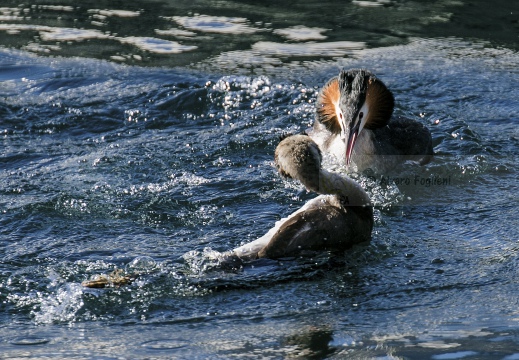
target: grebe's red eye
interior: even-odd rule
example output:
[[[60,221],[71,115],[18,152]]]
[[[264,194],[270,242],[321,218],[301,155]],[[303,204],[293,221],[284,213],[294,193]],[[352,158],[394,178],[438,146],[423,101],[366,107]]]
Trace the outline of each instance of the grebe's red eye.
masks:
[[[339,115],[342,120],[343,116],[342,111]]]
[[[362,113],[364,112],[360,112],[359,115],[359,120],[361,120],[362,119],[364,114]]]

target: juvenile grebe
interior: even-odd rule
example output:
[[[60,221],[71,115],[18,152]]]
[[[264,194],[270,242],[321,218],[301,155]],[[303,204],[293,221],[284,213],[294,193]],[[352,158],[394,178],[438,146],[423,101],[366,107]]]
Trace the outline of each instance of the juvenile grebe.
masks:
[[[417,121],[400,117],[392,117],[394,106],[394,97],[390,90],[371,71],[360,69],[353,69],[346,71],[341,71],[339,75],[329,80],[320,91],[317,101],[316,120],[312,129],[307,132],[324,152],[331,153],[348,165],[353,162],[359,171],[370,168],[376,171],[381,171],[392,167],[401,162],[409,160],[423,164],[429,162],[433,154],[431,134],[427,128]]]
[[[280,142],[275,151],[275,163],[279,172],[284,176],[298,180],[305,185],[308,190],[322,194],[306,203],[303,207],[287,217],[278,221],[274,227],[259,239],[234,249],[232,253],[242,259],[247,260],[258,258],[276,258],[296,256],[306,251],[327,251],[338,252],[346,250],[355,244],[370,240],[373,223],[373,212],[368,194],[353,180],[325,170],[321,168],[321,153],[316,143],[308,135],[293,135],[287,137]]]

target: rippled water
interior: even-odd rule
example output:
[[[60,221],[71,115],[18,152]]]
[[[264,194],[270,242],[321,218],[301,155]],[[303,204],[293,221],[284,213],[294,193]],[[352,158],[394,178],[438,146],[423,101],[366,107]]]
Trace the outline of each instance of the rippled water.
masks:
[[[519,299],[517,295],[518,185],[519,56],[512,33],[517,34],[517,16],[513,8],[485,10],[486,3],[440,2],[433,4],[378,0],[335,3],[262,6],[240,2],[175,3],[144,1],[115,9],[111,3],[98,1],[81,5],[65,2],[34,5],[2,4],[0,8],[0,210],[0,248],[1,352],[5,358],[232,358],[507,359],[519,359]],[[313,123],[314,104],[319,87],[342,67],[368,67],[395,92],[397,114],[420,120],[431,129],[437,157],[425,167],[405,165],[387,174],[353,174],[368,190],[376,206],[373,240],[339,259],[326,257],[283,261],[261,260],[237,269],[223,266],[212,256],[263,235],[279,219],[294,211],[312,197],[299,184],[281,179],[272,166],[274,148],[281,133],[302,131]],[[81,281],[117,270],[142,273],[132,285],[117,288],[84,289]],[[485,14],[487,21],[471,28]]]

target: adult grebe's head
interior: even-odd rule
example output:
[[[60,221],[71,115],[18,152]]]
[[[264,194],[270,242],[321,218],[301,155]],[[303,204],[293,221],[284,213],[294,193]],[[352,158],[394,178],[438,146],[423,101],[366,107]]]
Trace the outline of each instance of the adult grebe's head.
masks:
[[[319,191],[319,179],[322,159],[320,151],[317,145],[308,135],[291,135],[284,138],[277,147],[275,153],[275,165],[281,175],[287,177],[296,179],[303,183],[308,190],[315,191]]]
[[[349,163],[356,140],[363,128],[374,129],[387,125],[391,117],[394,106],[394,97],[387,87],[373,74],[367,70],[359,69],[341,71],[339,75],[329,80],[319,94],[317,102],[317,120],[324,125],[331,132],[341,137],[346,144],[346,162]]]

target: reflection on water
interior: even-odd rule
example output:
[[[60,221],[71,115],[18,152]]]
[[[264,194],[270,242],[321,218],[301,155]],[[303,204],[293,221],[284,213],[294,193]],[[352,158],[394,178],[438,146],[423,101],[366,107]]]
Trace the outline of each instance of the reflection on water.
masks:
[[[197,46],[193,46],[183,45],[177,42],[160,39],[149,37],[127,37],[119,39],[123,43],[131,44],[139,48],[153,53],[162,54],[175,54],[183,52],[197,49]],[[117,59],[119,58],[110,57],[113,59]]]
[[[258,28],[255,28],[247,24],[248,20],[245,18],[233,18],[218,16],[198,15],[196,16],[174,16],[170,18],[184,28],[190,30],[202,32],[228,34],[232,34],[236,35],[243,34],[250,34],[263,30]],[[165,19],[169,19],[166,16]]]
[[[472,26],[472,16],[479,11],[489,19],[493,19],[492,9],[481,9],[479,1],[475,7],[463,2],[441,1],[433,3],[408,2],[385,0],[341,2],[329,1],[318,4],[303,1],[292,6],[281,4],[245,4],[241,2],[212,3],[203,1],[196,4],[186,1],[174,3],[147,1],[114,9],[112,3],[101,1],[90,7],[63,0],[61,5],[51,4],[8,6],[0,7],[0,32],[4,33],[4,45],[44,54],[105,58],[117,61],[153,65],[186,65],[216,57],[225,57],[230,61],[237,51],[252,52],[252,58],[266,54],[284,60],[300,57],[327,58],[351,55],[350,48],[378,47],[405,43],[414,37],[449,36],[453,34],[452,28],[464,31]],[[499,18],[500,25],[512,33],[517,30],[517,17],[508,4],[496,17],[506,13],[506,18]],[[507,41],[507,32],[487,32],[499,41]],[[251,55],[242,55],[243,60],[250,59]],[[269,60],[268,64],[277,65],[277,61]],[[515,38],[510,45],[515,46]]]
[[[301,41],[318,40],[323,40],[328,37],[321,33],[328,31],[328,29],[315,27],[311,28],[303,26],[294,26],[287,28],[274,30],[274,33],[282,36],[289,40]]]
[[[333,331],[325,327],[323,328],[313,327],[303,327],[295,334],[286,336],[282,344],[287,347],[292,347],[288,353],[290,357],[310,359],[322,359],[333,354],[335,350],[329,345],[333,340]]]
[[[316,57],[320,56],[335,57],[345,56],[365,47],[365,43],[359,42],[340,41],[336,42],[309,43],[293,44],[289,44],[270,42],[258,42],[253,45],[252,50],[259,54],[263,54],[274,55],[282,58],[285,57]]]

